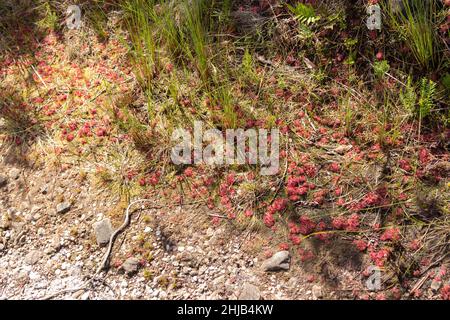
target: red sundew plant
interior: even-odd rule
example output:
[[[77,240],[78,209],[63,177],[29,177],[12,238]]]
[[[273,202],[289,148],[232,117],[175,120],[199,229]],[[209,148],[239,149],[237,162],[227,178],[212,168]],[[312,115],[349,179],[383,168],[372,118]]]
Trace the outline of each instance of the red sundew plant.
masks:
[[[312,251],[301,248],[300,249],[299,247],[298,252],[300,259],[301,262],[306,262],[311,260],[314,259],[315,256],[313,252]]]
[[[236,212],[235,212],[232,210],[228,210],[227,213],[227,217],[230,219],[235,219],[237,215]]]
[[[273,202],[267,209],[267,213],[271,215],[272,215],[278,212],[280,213],[286,209],[287,205],[287,200],[283,198],[278,198],[273,201]]]
[[[316,232],[324,232],[322,233],[315,234],[315,237],[320,240],[322,241],[326,241],[330,240],[333,236],[333,234],[325,231],[329,230],[325,222],[323,221],[319,221],[319,222],[316,226]]]
[[[289,235],[289,240],[293,243],[291,244],[298,245],[302,242],[302,238],[296,235],[292,234]]]
[[[376,143],[369,149],[369,153],[367,155],[368,158],[371,159],[377,158],[380,154],[381,150],[381,145],[378,143]]]
[[[300,229],[298,225],[293,222],[289,222],[288,225],[290,234],[296,235],[300,233]]]
[[[375,206],[383,206],[388,204],[389,202],[387,191],[387,189],[383,187],[384,188],[380,188],[373,192],[369,192],[362,200],[356,203],[353,203],[349,205],[349,209],[352,211],[359,211],[363,209]]]
[[[441,298],[444,300],[450,300],[450,285],[448,284],[443,286],[440,293],[441,293]]]
[[[420,298],[422,296],[423,292],[422,290],[418,289],[417,289],[413,291],[413,296],[416,298]]]
[[[165,67],[166,71],[169,73],[171,73],[173,71],[174,67],[175,66],[171,63],[167,63]]]
[[[35,104],[42,104],[44,101],[45,100],[41,97],[37,97],[33,99],[32,98],[32,102]]]
[[[231,186],[237,181],[236,177],[234,173],[231,173],[227,175],[226,180],[226,184],[230,186]]]
[[[140,178],[138,182],[141,187],[142,185],[142,187],[146,185],[146,180],[143,176],[142,178]]]
[[[378,251],[369,247],[369,255],[371,259],[375,264],[375,265],[379,267],[383,267],[389,256],[391,252],[392,251],[388,248],[383,248],[379,250]]]
[[[383,293],[378,293],[375,298],[377,300],[387,300],[386,295]]]
[[[212,177],[204,177],[203,180],[203,184],[205,187],[209,187],[213,185],[215,181],[216,180]]]
[[[391,299],[396,300],[400,300],[402,296],[402,292],[401,291],[398,287],[395,287],[391,289],[390,292]]]
[[[288,196],[291,201],[296,201],[300,199],[300,196],[305,195],[308,191],[308,186],[303,184],[306,182],[306,178],[303,176],[290,176],[288,179],[286,190]]]
[[[191,167],[189,167],[184,170],[184,175],[187,177],[192,177],[194,174],[193,168]]]
[[[92,136],[91,127],[90,123],[86,122],[79,130],[78,135],[81,137],[87,137]]]
[[[329,169],[329,170],[333,172],[338,173],[340,172],[340,165],[338,163],[334,162],[330,164]]]
[[[404,193],[400,193],[402,194],[399,194],[398,199],[401,201],[406,201],[408,199],[408,195]]]
[[[299,218],[299,232],[303,235],[308,235],[310,234],[315,230],[316,226],[315,222],[311,220],[312,219],[305,215],[304,215]]]
[[[112,263],[113,268],[119,269],[122,265],[124,263],[120,260],[114,260]]]
[[[266,226],[270,228],[274,226],[275,222],[275,221],[272,214],[266,213],[265,213],[263,217],[263,221]]]
[[[342,230],[347,228],[347,220],[345,217],[341,216],[337,217],[334,217],[332,220],[332,225],[335,229]]]
[[[70,131],[74,131],[77,130],[78,126],[78,124],[74,122],[71,123],[70,124],[69,122],[68,127]]]
[[[419,154],[418,156],[420,165],[424,166],[428,164],[430,160],[430,154],[426,148],[422,148],[419,150]]]
[[[407,247],[414,251],[427,249],[427,242],[417,232],[417,238],[408,243],[409,233],[400,232],[404,217],[416,208],[410,190],[418,184],[417,178],[445,179],[445,172],[431,169],[430,162],[443,162],[441,144],[434,144],[439,139],[433,131],[431,123],[426,125],[429,134],[420,134],[418,122],[411,117],[399,122],[395,120],[384,126],[377,113],[383,111],[360,108],[357,101],[351,101],[347,115],[338,101],[346,91],[336,85],[311,92],[297,87],[295,79],[274,70],[265,83],[272,87],[258,87],[229,84],[239,106],[232,102],[231,107],[236,113],[240,128],[244,122],[246,128],[278,127],[283,135],[282,139],[289,139],[289,149],[280,151],[280,158],[288,161],[286,180],[279,189],[277,177],[262,177],[255,174],[253,168],[247,174],[230,172],[230,167],[220,168],[211,176],[196,166],[189,167],[174,178],[170,175],[167,182],[173,188],[156,188],[162,178],[160,172],[148,172],[142,167],[123,176],[131,181],[140,193],[172,197],[173,202],[181,202],[182,197],[172,194],[178,183],[186,182],[185,197],[204,198],[208,208],[215,211],[222,210],[223,216],[234,220],[237,212],[249,220],[261,219],[269,229],[281,228],[269,241],[276,243],[288,232],[286,242],[279,245],[280,249],[287,250],[292,246],[297,249],[310,235],[324,241],[343,233],[360,252],[365,252],[376,265],[385,265],[396,246],[392,243],[404,238]],[[121,134],[130,117],[145,121],[147,114],[141,114],[141,108],[125,111],[132,105],[114,106],[116,99],[108,98],[110,90],[116,96],[122,93],[128,99],[129,92],[136,92],[141,104],[142,93],[131,80],[135,75],[134,68],[129,65],[122,67],[115,61],[122,49],[111,48],[112,40],[94,47],[94,52],[85,63],[66,63],[68,56],[55,33],[34,44],[36,50],[33,58],[27,57],[22,59],[2,57],[0,75],[16,74],[18,65],[35,66],[40,76],[33,74],[40,96],[30,100],[38,112],[47,117],[43,126],[54,132],[66,146],[55,153],[70,151],[75,154],[74,150],[85,151],[83,158],[89,158],[91,149],[81,145],[92,143],[101,148],[108,148],[106,141],[130,143],[133,138]],[[188,67],[185,71],[187,80],[180,78],[177,108],[190,117],[201,117],[205,121],[223,121],[223,106],[210,92],[198,89],[197,76]],[[391,175],[384,175],[375,183],[370,172],[363,174],[369,165],[382,163],[386,156],[384,149],[390,145],[395,150],[397,165]],[[300,111],[289,104],[285,112],[277,108],[275,112],[280,117],[273,121],[272,112],[260,114],[258,108],[242,108],[241,101],[262,102],[268,98],[276,106],[284,100],[291,100],[301,106]],[[352,87],[345,61],[350,54],[340,49],[334,55],[331,66],[336,74],[335,80]],[[324,210],[336,210],[339,214],[321,219],[326,212],[321,212],[319,219],[306,211],[297,216],[297,212],[287,212],[292,207],[312,207],[311,213],[325,204]],[[170,80],[179,70],[171,63],[162,62],[162,73],[156,73],[155,81]],[[273,59],[277,65],[285,64],[297,67],[304,63],[293,50],[286,59],[280,54]],[[61,82],[65,77],[67,87],[73,88],[68,95],[51,88],[46,94],[43,87],[55,88],[53,81]],[[313,252],[299,248],[300,260],[307,261],[314,258]],[[263,0],[251,9],[259,12],[270,8],[270,1]],[[389,213],[382,224],[375,224],[372,219],[380,211]],[[390,192],[402,203],[388,208],[381,208],[390,202]],[[328,63],[330,58],[319,55],[314,61],[321,70],[324,59]],[[108,58],[103,53],[100,62],[94,58],[97,51],[115,53]],[[351,31],[339,33],[342,40],[351,39],[355,35]],[[148,126],[158,130],[157,122],[167,116],[163,113]],[[267,72],[264,64],[254,69],[259,77]],[[9,138],[12,143],[22,144],[21,138],[13,135]],[[218,225],[226,220],[219,217],[212,217],[212,223]],[[109,80],[108,94],[102,94],[104,82]],[[360,101],[376,102],[377,97],[368,96]],[[379,47],[372,54],[388,52],[387,48]],[[112,120],[104,121],[104,114],[111,111]],[[242,178],[253,185],[238,186]],[[372,189],[384,182],[389,188]],[[166,103],[164,94],[156,103]],[[344,157],[352,161],[346,164],[340,161]],[[389,86],[386,78],[379,87]],[[367,94],[365,90],[358,90],[358,96]],[[277,6],[275,15],[284,11]],[[152,163],[156,160],[145,154]],[[283,222],[288,219],[287,231]],[[363,223],[370,231],[362,230]],[[365,231],[371,234],[368,238],[364,236]],[[250,11],[248,6],[239,10]],[[367,240],[379,236],[374,242]],[[380,227],[386,225],[390,228],[385,230]],[[89,101],[99,91],[99,96]],[[389,61],[392,69],[397,67]],[[126,54],[129,48],[122,48]],[[390,60],[387,54],[383,59]]]
[[[137,174],[136,170],[132,169],[130,170],[128,170],[125,175],[125,178],[130,181],[134,179],[137,175]]]
[[[295,132],[300,136],[304,138],[309,139],[311,136],[311,132],[309,130],[302,127],[296,127]],[[295,123],[294,124],[295,126]]]
[[[353,245],[354,243],[355,245],[356,246],[358,250],[362,252],[366,250],[368,246],[367,242],[363,241],[365,240],[359,239],[357,239],[353,241]]]
[[[244,211],[244,215],[247,217],[252,217],[254,215],[253,210],[249,209],[248,209]]]
[[[350,231],[357,231],[359,226],[359,218],[358,214],[354,213],[348,218],[345,226],[345,230]]]
[[[220,226],[221,218],[219,217],[215,216],[211,218],[211,221],[212,225],[218,226],[219,224]]]
[[[68,135],[67,133],[66,140],[69,142],[73,141],[75,137],[73,133],[69,133]]]
[[[361,276],[368,277],[371,275],[371,269],[372,268],[368,267],[364,269],[361,274],[363,275]]]
[[[385,230],[383,234],[381,235],[380,240],[383,241],[396,241],[400,240],[400,230],[397,228],[390,228],[386,230]]]
[[[207,207],[212,210],[213,209],[216,207],[215,202],[213,198],[208,198],[207,203]]]
[[[107,130],[104,128],[97,128],[96,133],[97,137],[103,137],[107,135]]]
[[[322,205],[324,202],[325,196],[328,192],[329,191],[325,189],[321,189],[314,193],[313,198],[315,203]]]
[[[420,260],[420,264],[425,267],[429,266],[431,262],[430,258],[429,257],[425,257]]]
[[[420,241],[417,239],[415,239],[410,242],[409,241],[408,248],[413,251],[417,251],[420,247]]]
[[[276,198],[273,203],[267,207],[266,213],[264,214],[263,221],[264,222],[266,226],[270,228],[274,226],[275,222],[273,215],[276,213],[280,213],[284,211],[286,209],[287,205],[287,200],[283,198]]]
[[[273,254],[274,254],[272,250],[269,249],[264,252],[264,257],[267,259],[273,256]]]
[[[364,294],[360,296],[359,299],[362,300],[370,300],[370,296],[368,294]]]
[[[305,171],[307,176],[311,178],[315,177],[317,173],[317,169],[315,165],[313,164],[309,164],[307,163],[303,165]]]
[[[405,159],[400,159],[398,162],[400,168],[407,172],[413,171],[412,170],[412,168],[410,164],[409,160]]]

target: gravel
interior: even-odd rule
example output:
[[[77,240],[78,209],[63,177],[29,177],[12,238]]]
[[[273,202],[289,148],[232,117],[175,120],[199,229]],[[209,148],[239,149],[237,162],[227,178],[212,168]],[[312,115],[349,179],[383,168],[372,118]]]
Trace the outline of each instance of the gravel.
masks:
[[[37,263],[40,259],[42,255],[40,251],[36,250],[32,250],[26,255],[25,259],[25,263],[26,263],[29,265],[33,265]]]
[[[139,259],[138,259],[134,257],[131,257],[127,259],[122,265],[123,270],[128,274],[131,275],[137,272],[138,271],[140,262]]]
[[[239,296],[239,300],[260,300],[261,296],[261,294],[259,288],[254,285],[249,283],[245,283],[241,292]]]
[[[63,203],[59,203],[56,208],[56,212],[59,214],[63,214],[69,212],[71,208],[71,204],[67,202],[61,202]]]

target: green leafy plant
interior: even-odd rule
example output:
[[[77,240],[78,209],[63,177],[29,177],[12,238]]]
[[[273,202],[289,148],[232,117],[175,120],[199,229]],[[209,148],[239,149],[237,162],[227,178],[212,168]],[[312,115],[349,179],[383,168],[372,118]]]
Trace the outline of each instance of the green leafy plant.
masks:
[[[379,79],[381,78],[389,71],[390,67],[389,63],[385,60],[381,60],[383,61],[376,61],[373,66],[375,76]]]
[[[320,16],[316,15],[314,8],[311,5],[299,3],[294,7],[288,4],[287,6],[289,10],[294,16],[294,17],[299,23],[298,27],[299,33],[300,38],[307,39],[312,37],[313,33],[310,27],[315,23],[320,20]]]
[[[417,96],[414,85],[413,85],[411,77],[408,77],[405,88],[400,93],[400,101],[405,109],[411,111],[409,112],[414,112],[416,106]]]
[[[186,31],[191,40],[192,49],[188,53],[191,58],[196,61],[196,65],[202,79],[202,80],[206,81],[209,74],[208,63],[207,40],[207,32],[205,24],[203,20],[205,12],[207,12],[206,7],[206,0],[195,0],[193,1],[185,1],[184,5],[186,17]]]
[[[155,23],[159,32],[162,41],[166,46],[169,52],[174,60],[179,60],[183,54],[186,50],[186,46],[188,46],[186,37],[180,28],[180,24],[176,22],[177,13],[178,15],[177,8],[171,3],[167,3],[160,11],[155,20]]]
[[[389,15],[391,24],[395,30],[403,36],[418,62],[423,67],[427,69],[437,66],[438,62],[438,44],[436,32],[436,1],[412,0],[407,1],[403,1],[404,10],[398,11],[393,11],[389,3],[385,3],[385,7]]]
[[[209,67],[210,59],[208,44],[208,32],[211,24],[209,14],[213,5],[204,0],[197,0],[189,1],[185,0],[180,3],[172,2],[160,3],[157,12],[154,16],[155,26],[156,31],[159,35],[158,44],[165,45],[174,60],[193,65],[197,70],[201,77],[205,82],[208,80],[210,73]]]
[[[37,25],[42,28],[45,29],[55,30],[57,26],[58,17],[54,10],[52,8],[49,2],[44,2],[42,5],[43,18],[37,22]]]
[[[431,112],[434,105],[435,96],[436,92],[436,83],[431,80],[422,77],[420,84],[420,91],[418,103],[418,108],[419,118],[422,119],[426,118]]]
[[[344,41],[344,45],[349,53],[347,58],[345,62],[345,64],[350,65],[354,65],[356,61],[357,53],[356,49],[355,51],[356,46],[358,43],[358,39],[354,38],[349,38]]]
[[[413,114],[419,117],[420,121],[428,117],[431,113],[435,104],[436,96],[436,90],[437,86],[435,82],[426,78],[422,78],[418,86],[418,95],[416,92],[416,86],[413,85],[411,77],[409,77],[404,90],[400,92],[400,100],[403,106]]]
[[[294,7],[290,5],[287,5],[289,10],[299,22],[306,25],[310,25],[320,20],[320,16],[316,15],[316,13],[314,9],[311,5],[300,3],[299,3]]]
[[[125,4],[125,10],[128,16],[127,23],[126,21],[129,30],[132,44],[132,56],[135,67],[137,79],[145,88],[151,87],[151,82],[157,69],[156,41],[153,32],[152,19],[155,15],[154,8],[154,0],[128,0]]]
[[[247,48],[244,53],[243,58],[242,56],[241,70],[241,74],[245,82],[251,83],[257,80],[257,75],[256,75],[254,62],[252,56]]]

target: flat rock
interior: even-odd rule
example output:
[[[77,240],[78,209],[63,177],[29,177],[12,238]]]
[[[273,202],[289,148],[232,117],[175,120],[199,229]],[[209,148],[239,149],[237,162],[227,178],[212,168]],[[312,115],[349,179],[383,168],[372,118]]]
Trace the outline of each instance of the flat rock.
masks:
[[[110,219],[106,218],[93,224],[93,226],[96,238],[97,244],[100,246],[108,244],[111,236],[113,232],[111,223]]]
[[[262,263],[262,270],[267,272],[268,271],[272,271],[289,270],[290,255],[289,251],[280,251],[276,253],[272,256],[272,257],[266,260]]]
[[[431,286],[430,286],[433,291],[436,292],[439,290],[442,284],[442,281],[440,281],[433,279],[432,283],[431,281]]]
[[[48,253],[57,252],[61,247],[61,239],[59,235],[57,234],[55,234],[52,238],[49,246],[47,249]]]
[[[245,283],[241,292],[238,298],[240,300],[260,300],[261,296],[261,294],[259,288],[254,285],[249,283]]]
[[[318,285],[314,285],[312,288],[312,292],[313,298],[317,300],[318,299],[322,299],[323,297],[323,292],[322,287]]]
[[[139,263],[140,263],[139,259],[133,257],[129,257],[122,265],[122,269],[128,274],[133,274],[137,272],[139,267]]]
[[[12,168],[9,172],[9,177],[14,180],[17,180],[20,176],[21,171],[20,170],[16,168]]]
[[[56,212],[59,214],[63,214],[69,212],[71,208],[71,204],[67,202],[61,202],[63,203],[59,203],[56,208]]]
[[[37,263],[40,260],[41,256],[42,256],[40,251],[36,250],[32,250],[26,255],[25,259],[25,263],[30,264],[28,265],[33,265]]]

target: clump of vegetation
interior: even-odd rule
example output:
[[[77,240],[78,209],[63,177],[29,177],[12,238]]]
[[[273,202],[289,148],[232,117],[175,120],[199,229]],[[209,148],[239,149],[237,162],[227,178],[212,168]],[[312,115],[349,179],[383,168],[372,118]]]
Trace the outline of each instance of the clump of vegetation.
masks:
[[[394,11],[390,5],[386,5],[387,10],[390,22],[394,29],[401,34],[405,41],[412,51],[418,63],[426,69],[430,69],[438,67],[441,58],[440,49],[440,42],[438,41],[436,32],[438,23],[437,1],[409,0],[411,1],[402,1],[402,10],[398,10]]]
[[[448,127],[449,123],[448,92],[449,75],[440,74],[450,62],[443,49],[448,42],[448,34],[436,30],[446,10],[439,1],[409,0],[399,12],[383,5],[383,13],[390,19],[382,31],[367,30],[365,5],[338,0],[309,3],[286,1],[129,0],[105,1],[98,0],[82,8],[89,22],[81,32],[70,30],[72,36],[89,38],[80,47],[84,52],[76,61],[64,50],[64,27],[59,27],[63,4],[48,0],[36,8],[44,18],[31,25],[44,32],[38,39],[9,31],[19,22],[0,19],[2,48],[0,62],[0,142],[30,143],[35,140],[42,155],[68,166],[81,166],[96,188],[109,190],[119,204],[108,215],[118,223],[131,200],[138,197],[154,199],[156,203],[173,206],[195,200],[212,213],[191,223],[220,225],[250,234],[257,233],[267,240],[257,247],[262,251],[290,250],[305,268],[325,270],[323,261],[333,261],[332,249],[346,247],[360,272],[373,264],[392,275],[382,285],[388,296],[392,285],[406,291],[413,289],[408,281],[435,267],[430,261],[442,254],[448,234],[448,217],[444,199],[448,196]],[[243,165],[172,164],[172,131],[181,127],[192,133],[194,121],[202,121],[205,130],[214,129],[223,136],[226,129],[280,129],[280,170],[272,176],[261,176],[258,166],[245,159]],[[137,249],[145,266],[144,277],[152,281],[153,246],[145,233],[137,237]],[[175,280],[165,274],[156,279],[157,284],[166,289]],[[18,10],[10,3],[0,3],[0,13]],[[146,214],[136,223],[153,224],[158,219]],[[26,50],[14,50],[18,43],[27,44]],[[243,25],[245,16],[256,26]]]

